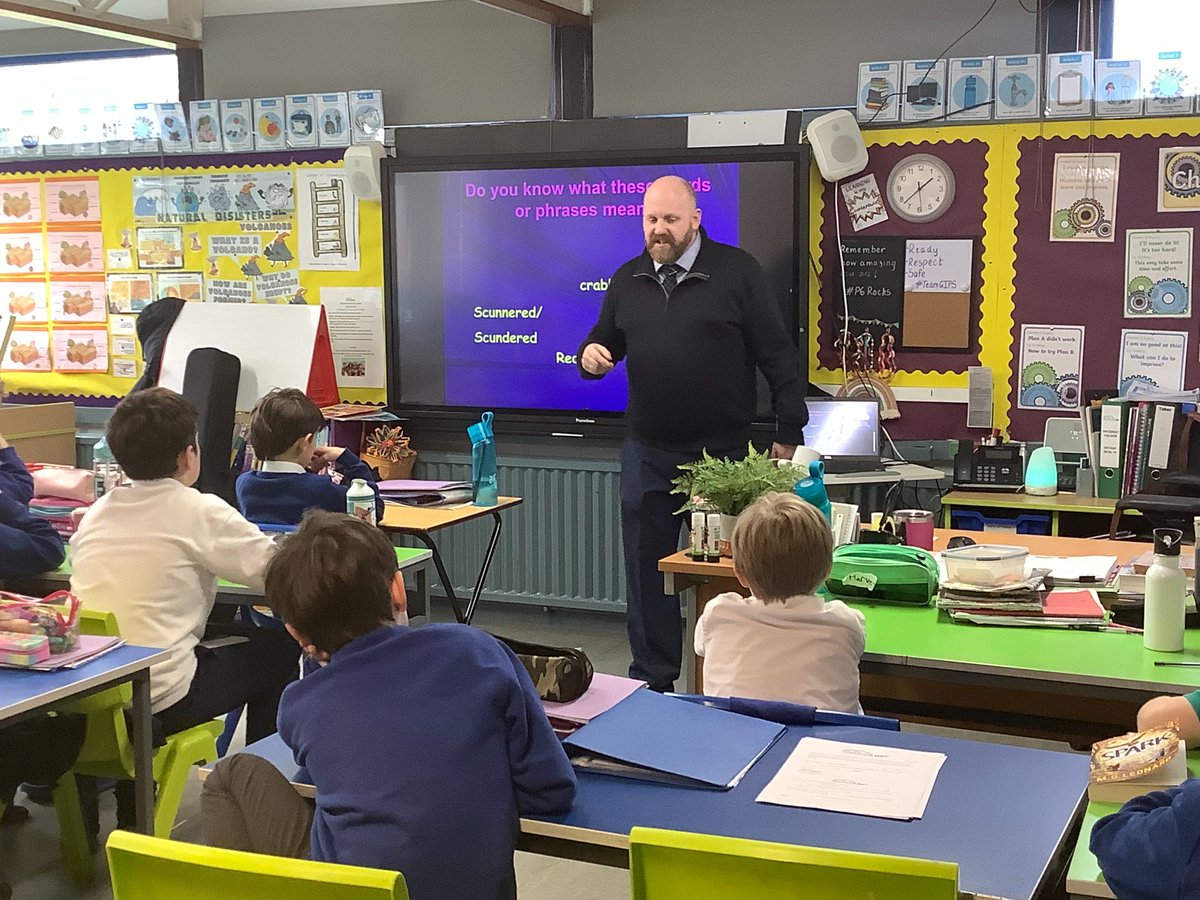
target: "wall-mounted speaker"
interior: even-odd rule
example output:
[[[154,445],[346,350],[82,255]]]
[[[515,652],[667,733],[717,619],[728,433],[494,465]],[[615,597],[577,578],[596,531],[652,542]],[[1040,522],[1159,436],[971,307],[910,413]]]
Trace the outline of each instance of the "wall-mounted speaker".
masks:
[[[857,174],[867,168],[868,156],[861,132],[852,113],[846,110],[837,110],[814,119],[808,126],[806,135],[822,178],[831,183]]]
[[[344,159],[349,189],[353,195],[362,200],[381,200],[380,163],[386,152],[382,144],[377,142],[364,143],[346,148]]]

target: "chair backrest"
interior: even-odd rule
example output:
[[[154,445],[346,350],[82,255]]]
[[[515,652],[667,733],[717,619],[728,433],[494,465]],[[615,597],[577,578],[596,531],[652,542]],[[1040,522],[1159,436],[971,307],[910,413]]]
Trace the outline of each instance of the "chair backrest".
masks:
[[[752,897],[756,900],[883,900],[957,900],[958,864],[637,827],[630,834],[630,863],[633,900],[724,900],[731,897]]]
[[[202,492],[218,495],[236,508],[235,477],[230,465],[241,364],[239,357],[210,346],[192,350],[187,359],[180,393],[196,406],[198,414],[198,438],[200,454],[200,473],[195,486]]]
[[[403,876],[396,872],[276,857],[209,847],[115,830],[110,836],[106,846],[114,900],[156,900],[167,897],[177,900],[227,900],[231,898],[254,898],[260,900],[406,900],[409,896]]]
[[[87,738],[78,758],[77,765],[102,760],[117,760],[128,772],[133,773],[133,754],[123,710],[132,702],[132,686],[128,682],[71,703],[64,708],[70,711],[88,715]],[[81,608],[79,622],[80,633],[87,635],[116,636],[120,634],[115,615],[110,612]]]

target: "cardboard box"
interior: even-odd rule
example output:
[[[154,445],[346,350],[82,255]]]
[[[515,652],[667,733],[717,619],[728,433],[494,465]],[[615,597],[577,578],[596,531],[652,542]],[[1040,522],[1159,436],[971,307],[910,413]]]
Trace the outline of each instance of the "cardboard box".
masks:
[[[26,462],[55,464],[72,466],[76,465],[75,408],[72,402],[57,402],[34,405],[0,405],[0,431]]]

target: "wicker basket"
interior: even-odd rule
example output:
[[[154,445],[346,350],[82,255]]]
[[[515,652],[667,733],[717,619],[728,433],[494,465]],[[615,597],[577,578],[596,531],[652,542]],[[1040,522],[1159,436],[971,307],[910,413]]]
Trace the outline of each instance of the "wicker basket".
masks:
[[[364,453],[361,458],[365,463],[378,471],[380,480],[394,480],[411,478],[414,466],[418,455],[414,453],[395,462],[381,458],[369,453]]]

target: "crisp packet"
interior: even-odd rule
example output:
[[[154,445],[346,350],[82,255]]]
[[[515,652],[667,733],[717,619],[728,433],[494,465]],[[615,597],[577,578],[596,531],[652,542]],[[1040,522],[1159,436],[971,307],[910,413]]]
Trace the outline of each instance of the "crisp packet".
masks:
[[[1167,727],[1155,728],[1140,732],[1127,734],[1097,742],[1092,745],[1089,781],[1094,784],[1125,781],[1141,777],[1162,768],[1179,752],[1180,739],[1173,722]]]

